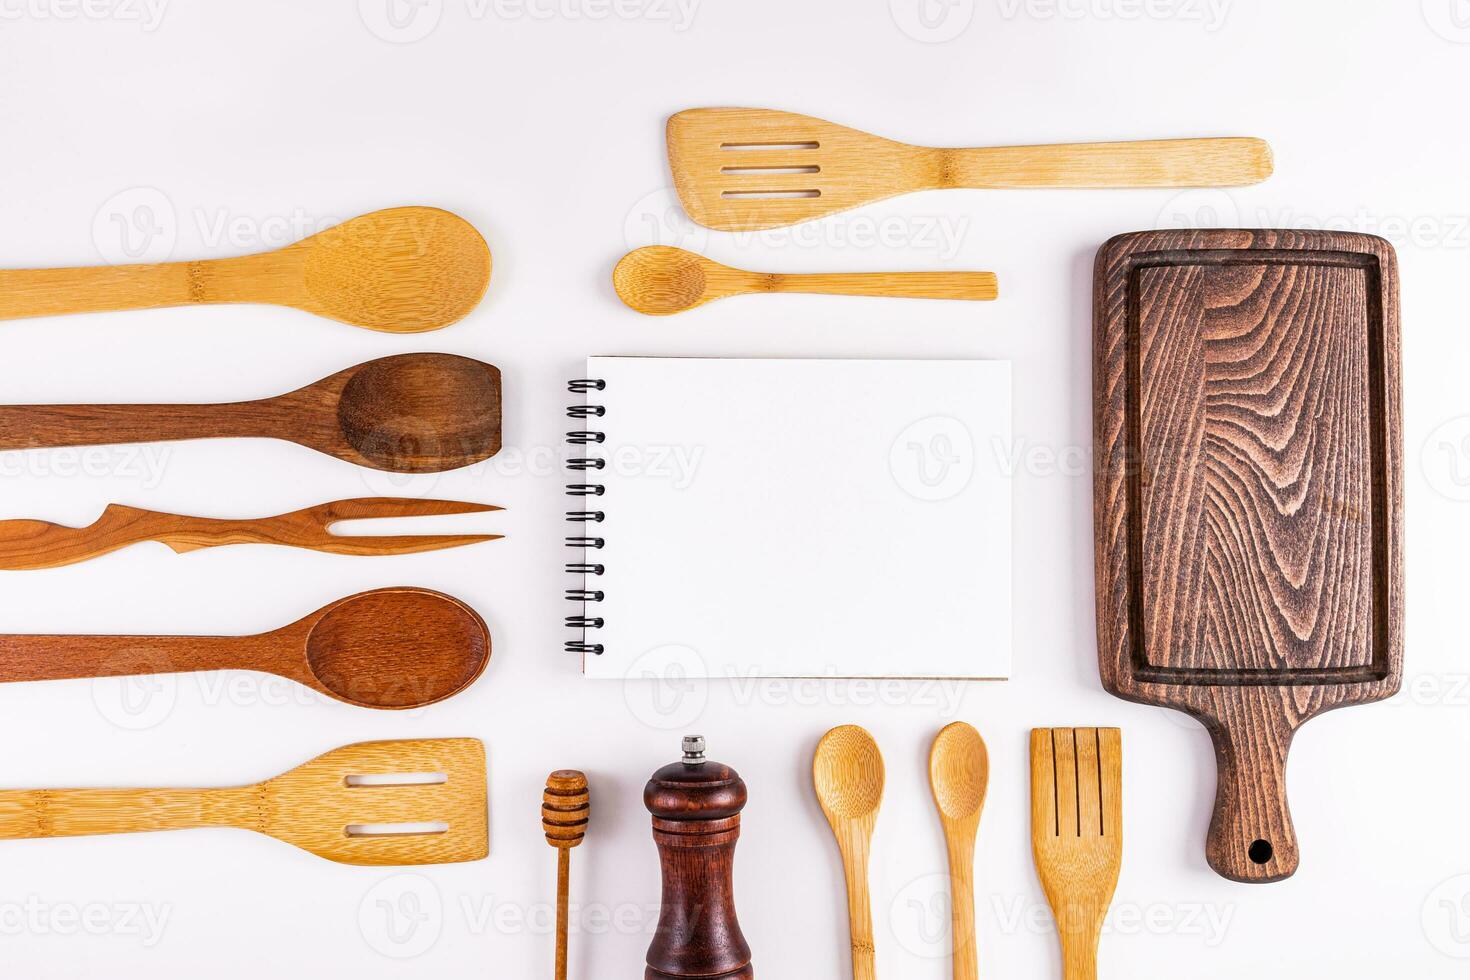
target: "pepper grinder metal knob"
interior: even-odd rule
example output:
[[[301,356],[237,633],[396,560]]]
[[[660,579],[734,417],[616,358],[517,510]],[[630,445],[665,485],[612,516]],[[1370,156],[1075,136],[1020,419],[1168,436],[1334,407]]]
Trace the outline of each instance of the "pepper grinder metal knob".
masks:
[[[733,855],[740,831],[740,813],[747,801],[747,786],[733,768],[705,759],[705,741],[700,735],[683,738],[683,758],[656,771],[645,788],[644,803],[652,815],[653,834],[662,865],[662,902],[658,926],[647,955],[646,980],[752,980],[751,951],[741,931],[736,914],[733,889]]]

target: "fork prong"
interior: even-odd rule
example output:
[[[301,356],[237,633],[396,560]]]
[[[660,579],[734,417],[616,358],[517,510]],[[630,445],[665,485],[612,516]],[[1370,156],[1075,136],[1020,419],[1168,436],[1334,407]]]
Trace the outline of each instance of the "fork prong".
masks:
[[[1054,836],[1056,824],[1055,793],[1056,789],[1051,729],[1039,728],[1031,730],[1031,773],[1033,838]]]
[[[447,549],[502,539],[505,535],[495,534],[480,534],[476,535],[411,535],[381,536],[363,535],[353,536],[341,535],[331,536],[311,546],[316,550],[333,554],[364,556],[402,555]]]
[[[1099,739],[1098,730],[1094,728],[1074,728],[1076,751],[1076,766],[1079,835],[1088,837],[1101,836],[1101,807],[1102,803],[1099,778]]]
[[[1121,835],[1122,824],[1121,815],[1121,731],[1117,728],[1098,729],[1101,811],[1104,837],[1116,837]]]
[[[343,521],[356,520],[440,516],[498,511],[504,508],[487,504],[430,499],[376,497],[338,500],[311,509],[322,516],[326,527]]]
[[[1075,838],[1079,835],[1077,785],[1076,730],[1069,728],[1057,728],[1052,730],[1056,777],[1057,833],[1063,838]]]

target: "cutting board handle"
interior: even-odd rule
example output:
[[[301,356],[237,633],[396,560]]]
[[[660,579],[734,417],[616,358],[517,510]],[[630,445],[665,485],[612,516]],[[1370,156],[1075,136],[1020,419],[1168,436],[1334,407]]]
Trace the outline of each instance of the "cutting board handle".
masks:
[[[1253,717],[1249,735],[1237,735],[1230,727],[1206,721],[1216,751],[1218,774],[1217,793],[1206,848],[1207,863],[1222,876],[1237,881],[1251,883],[1279,881],[1297,870],[1299,852],[1286,795],[1286,761],[1294,730],[1282,722],[1272,723]]]

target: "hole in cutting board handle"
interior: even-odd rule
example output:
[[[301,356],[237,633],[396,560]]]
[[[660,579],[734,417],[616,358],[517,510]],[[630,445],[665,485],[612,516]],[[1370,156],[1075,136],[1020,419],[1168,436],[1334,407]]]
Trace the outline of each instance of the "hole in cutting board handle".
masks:
[[[1250,844],[1248,850],[1248,856],[1253,863],[1263,865],[1269,862],[1274,854],[1274,847],[1269,841],[1262,839],[1257,839]]]

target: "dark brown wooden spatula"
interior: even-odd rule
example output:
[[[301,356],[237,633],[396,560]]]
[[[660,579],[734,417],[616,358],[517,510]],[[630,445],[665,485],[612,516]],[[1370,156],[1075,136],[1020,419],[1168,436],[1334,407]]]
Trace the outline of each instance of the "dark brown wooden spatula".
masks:
[[[450,470],[480,462],[499,451],[501,444],[501,389],[499,368],[470,358],[440,353],[393,355],[356,365],[299,390],[259,401],[212,404],[56,405],[0,406],[0,450],[9,450],[213,438],[276,438],[294,442],[346,461],[380,470],[420,473]]]
[[[424,589],[401,587],[366,592],[342,599],[288,626],[269,633],[242,637],[182,636],[0,635],[0,683],[236,669],[261,671],[287,678],[348,704],[379,709],[407,709],[434,703],[464,690],[481,675],[491,655],[491,636],[482,618],[460,600]]]

